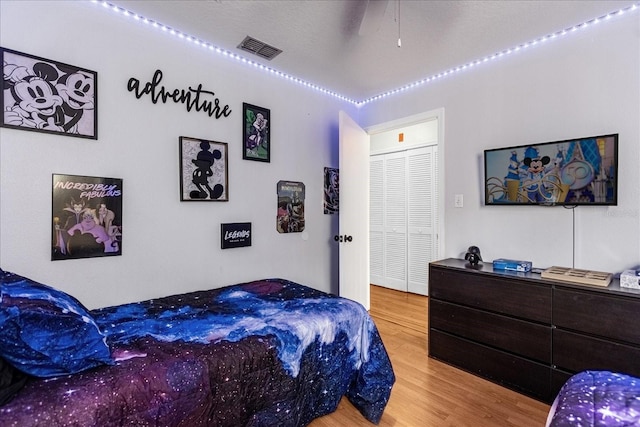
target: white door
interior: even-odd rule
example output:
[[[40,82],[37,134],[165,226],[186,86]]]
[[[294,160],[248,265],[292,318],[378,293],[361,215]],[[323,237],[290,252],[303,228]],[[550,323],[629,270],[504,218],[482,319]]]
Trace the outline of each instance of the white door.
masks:
[[[407,193],[407,172],[405,151],[387,154],[370,156],[370,259],[371,283],[407,292],[407,217],[406,213]]]
[[[368,310],[370,306],[369,285],[369,153],[369,135],[361,128],[345,113],[340,110],[339,115],[339,147],[340,201],[339,226],[340,247],[339,276],[340,280],[339,289],[340,296],[351,299],[360,303]]]
[[[438,214],[437,179],[437,145],[430,146],[370,156],[370,283],[402,291],[427,295],[428,287],[428,263],[437,259],[437,218]]]
[[[407,288],[409,292],[428,295],[428,263],[438,259],[437,242],[438,193],[437,166],[437,145],[408,151],[407,159],[408,177],[407,227],[408,237]]]
[[[384,191],[384,185],[385,155],[375,155],[370,157],[370,228],[369,232],[370,238],[370,283],[375,285],[386,286],[385,266],[384,261],[385,257],[384,236],[385,214]]]

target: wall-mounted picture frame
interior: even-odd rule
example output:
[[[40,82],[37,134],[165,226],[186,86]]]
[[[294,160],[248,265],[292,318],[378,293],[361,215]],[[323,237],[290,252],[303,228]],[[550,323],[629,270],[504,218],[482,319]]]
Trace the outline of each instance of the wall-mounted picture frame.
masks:
[[[247,222],[243,223],[221,223],[221,249],[226,249],[251,246],[252,242],[252,238],[251,234],[252,224],[251,222]]]
[[[59,174],[52,174],[52,244],[51,261],[121,255],[122,251],[123,183],[122,179],[116,178],[97,177]]]
[[[97,73],[83,68],[0,47],[3,66],[3,88],[0,103],[2,107],[2,116],[0,120],[0,126],[15,129],[58,134],[96,140],[98,127],[97,94]]]
[[[228,144],[220,142],[182,136],[179,139],[180,169],[180,201],[229,201],[228,176]]]
[[[339,214],[339,169],[326,167],[324,169],[324,214]]]
[[[253,105],[243,102],[243,159],[266,162],[270,162],[271,152],[270,110],[265,108]]]
[[[294,181],[284,181],[282,180],[277,182],[277,207],[276,230],[280,233],[292,233],[304,231],[306,223],[305,218],[305,183]]]

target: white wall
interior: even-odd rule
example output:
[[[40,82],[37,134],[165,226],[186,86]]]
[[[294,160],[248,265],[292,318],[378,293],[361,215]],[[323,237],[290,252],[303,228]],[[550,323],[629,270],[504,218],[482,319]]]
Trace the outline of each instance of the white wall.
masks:
[[[632,13],[590,28],[441,80],[400,96],[391,96],[363,107],[361,124],[365,127],[442,107],[445,112],[444,150],[445,184],[445,256],[459,258],[470,244],[480,246],[485,261],[501,257],[531,260],[537,266],[573,266],[573,216],[575,212],[575,267],[616,272],[640,264],[640,41],[640,14]],[[579,207],[573,212],[564,208],[483,206],[483,149],[543,142],[619,132],[619,198],[617,207]],[[454,194],[464,194],[464,208],[454,208]]]
[[[51,1],[1,1],[0,39],[3,47],[90,69],[98,73],[98,141],[4,128],[0,129],[0,267],[68,291],[91,308],[268,277],[283,277],[327,291],[337,292],[337,247],[332,238],[337,232],[337,216],[322,214],[323,167],[338,167],[337,132],[338,109],[357,115],[353,107],[271,76],[133,22],[89,2]],[[123,178],[123,256],[50,262],[51,206],[51,175],[55,173]],[[187,136],[229,143],[229,202],[179,202],[178,137]],[[229,117],[216,120],[201,112],[187,112],[183,104],[153,104],[148,96],[137,100],[126,88],[130,76],[147,83],[157,68],[165,74],[162,83],[169,89],[183,89],[202,83],[204,89],[213,90],[223,105],[228,104],[233,111]],[[271,109],[272,163],[242,160],[242,106],[243,101]],[[306,186],[306,232],[279,235],[276,230],[276,183],[280,180],[302,181]],[[220,224],[227,222],[253,222],[253,247],[220,250]]]
[[[370,135],[370,152],[373,154],[384,152],[401,151],[413,148],[417,146],[434,145],[438,144],[438,119],[433,117],[417,124],[398,126],[392,126],[393,130],[384,130],[377,132],[371,129],[366,129]]]
[[[640,261],[640,64],[640,16],[635,13],[438,82],[358,109],[212,54],[203,54],[202,49],[124,20],[89,2],[4,0],[0,2],[0,42],[1,46],[98,71],[99,141],[0,128],[0,266],[71,292],[91,308],[265,277],[284,277],[325,290],[337,291],[337,249],[331,237],[337,232],[337,217],[322,214],[322,167],[337,167],[337,111],[343,108],[365,128],[440,108],[445,108],[445,151],[440,153],[445,169],[445,256],[460,256],[470,244],[481,246],[485,259],[508,257],[532,260],[538,266],[573,264],[572,211],[559,208],[482,206],[482,153],[483,149],[616,132],[620,134],[619,206],[576,209],[576,266],[617,272]],[[50,262],[51,173],[113,177],[124,179],[123,256]],[[179,203],[178,137],[182,135],[229,142],[229,203]],[[181,104],[152,104],[148,98],[138,100],[125,89],[129,78],[149,79],[158,67],[165,73],[163,83],[170,89],[201,83],[235,111],[228,119],[215,120],[202,113],[187,113]],[[272,163],[266,164],[241,160],[241,102],[247,102],[272,109]],[[281,179],[305,182],[307,191],[306,234],[279,235],[275,230],[276,182]],[[219,250],[219,223],[251,220],[254,232],[252,248]],[[464,194],[465,208],[453,208],[453,194]]]

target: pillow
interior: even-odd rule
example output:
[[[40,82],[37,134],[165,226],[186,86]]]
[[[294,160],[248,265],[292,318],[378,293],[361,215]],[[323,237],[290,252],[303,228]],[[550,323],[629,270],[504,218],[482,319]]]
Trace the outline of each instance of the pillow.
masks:
[[[86,308],[75,298],[63,292],[18,275],[0,270],[0,355],[18,369],[33,376],[42,377],[51,377],[75,373],[101,365],[113,363],[106,340]]]

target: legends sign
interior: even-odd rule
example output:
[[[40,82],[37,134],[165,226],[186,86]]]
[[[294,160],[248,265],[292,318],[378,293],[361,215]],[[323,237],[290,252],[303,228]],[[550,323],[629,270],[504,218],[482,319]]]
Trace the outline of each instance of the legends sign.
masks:
[[[251,246],[251,222],[245,223],[233,223],[221,224],[221,248],[224,249],[240,247]]]

